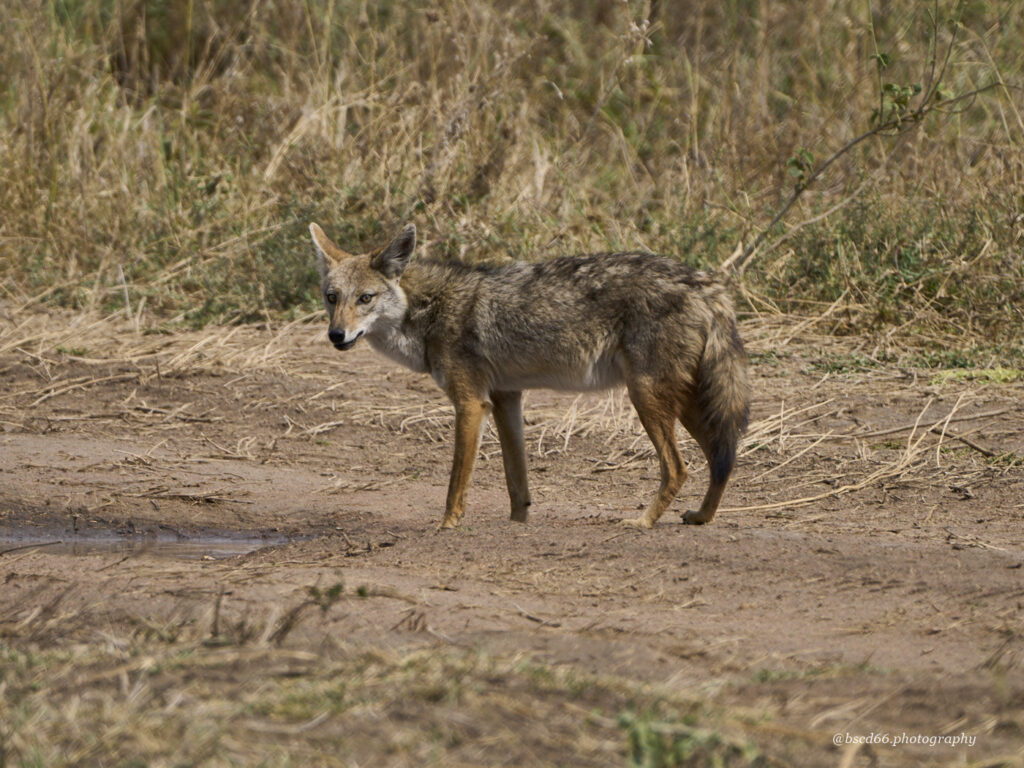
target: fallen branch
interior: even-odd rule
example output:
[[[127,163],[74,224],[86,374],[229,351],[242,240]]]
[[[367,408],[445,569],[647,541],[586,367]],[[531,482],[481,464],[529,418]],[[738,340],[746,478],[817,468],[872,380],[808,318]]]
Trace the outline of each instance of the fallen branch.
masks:
[[[54,540],[52,541],[21,545],[0,550],[0,556],[13,552],[22,550],[39,548],[63,544],[64,540]]]
[[[535,615],[531,614],[518,605],[513,603],[513,607],[517,610],[520,615],[529,620],[538,623],[542,626],[559,627],[561,626],[560,622],[544,619]]]

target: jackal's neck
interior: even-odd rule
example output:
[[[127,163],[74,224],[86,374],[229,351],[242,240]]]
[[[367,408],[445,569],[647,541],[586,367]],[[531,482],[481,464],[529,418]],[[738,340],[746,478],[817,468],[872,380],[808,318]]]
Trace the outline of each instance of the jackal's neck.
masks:
[[[475,271],[473,267],[457,262],[446,262],[424,259],[413,261],[402,275],[400,284],[408,299],[410,308],[427,306],[455,290]]]
[[[427,336],[436,325],[444,303],[458,301],[472,283],[473,268],[458,262],[439,262],[425,259],[412,261],[404,272],[399,283],[405,305],[402,317],[390,317],[376,326],[368,338],[373,348],[417,372],[429,372],[430,366],[427,357]]]
[[[374,349],[395,361],[417,372],[428,372],[424,340],[421,334],[413,333],[405,322],[398,321],[393,323],[380,324],[366,337]]]
[[[425,334],[436,319],[443,306],[454,302],[463,303],[467,294],[475,283],[474,268],[459,262],[445,262],[425,259],[413,261],[402,275],[400,285],[407,301],[406,324],[410,333]]]
[[[367,337],[374,349],[401,364],[417,372],[428,372],[428,365],[426,357],[425,336],[427,324],[423,313],[432,303],[432,296],[439,286],[432,269],[424,270],[420,264],[411,264],[402,275],[398,286],[401,293],[401,311],[396,311],[381,317]]]

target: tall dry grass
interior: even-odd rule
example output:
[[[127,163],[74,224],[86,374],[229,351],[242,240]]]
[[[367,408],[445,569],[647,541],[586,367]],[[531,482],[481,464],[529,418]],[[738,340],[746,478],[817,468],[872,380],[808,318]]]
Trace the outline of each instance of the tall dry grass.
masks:
[[[1022,46],[1024,19],[1012,4],[993,1],[872,3],[867,0],[630,2],[313,0],[14,0],[0,6],[0,250],[0,278],[10,307],[38,303],[103,311],[129,310],[142,324],[250,320],[314,309],[315,279],[304,228],[314,218],[353,249],[377,242],[409,219],[420,225],[426,251],[441,256],[535,259],[570,251],[639,248],[679,254],[690,263],[715,266],[760,232],[794,187],[787,161],[806,148],[817,163],[869,127],[885,82],[907,87],[940,72],[946,97],[1002,81],[982,96],[933,113],[903,136],[878,136],[852,150],[803,196],[746,269],[739,287],[750,311],[830,311],[834,330],[870,330],[947,349],[951,346],[1013,357],[1024,339],[1024,258]]]

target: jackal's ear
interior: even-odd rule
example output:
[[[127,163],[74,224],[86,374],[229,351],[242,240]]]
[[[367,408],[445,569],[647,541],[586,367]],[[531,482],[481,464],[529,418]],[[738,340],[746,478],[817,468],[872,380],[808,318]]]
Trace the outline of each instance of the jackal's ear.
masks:
[[[408,264],[416,243],[416,230],[414,225],[410,224],[390,243],[382,249],[371,255],[370,266],[379,271],[389,278],[394,278],[401,275]]]
[[[343,253],[326,235],[320,226],[315,223],[310,223],[310,231],[317,255],[317,267],[322,280],[341,257]]]

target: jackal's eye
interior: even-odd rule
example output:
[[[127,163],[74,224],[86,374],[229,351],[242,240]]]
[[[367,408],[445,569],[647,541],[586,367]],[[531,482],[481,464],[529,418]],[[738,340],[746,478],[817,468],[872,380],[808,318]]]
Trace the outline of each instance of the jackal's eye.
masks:
[[[333,292],[326,293],[326,299],[328,303],[333,304],[337,303],[337,294]]]
[[[369,293],[362,293],[358,298],[358,302],[361,304],[369,304],[374,298],[375,294]]]

